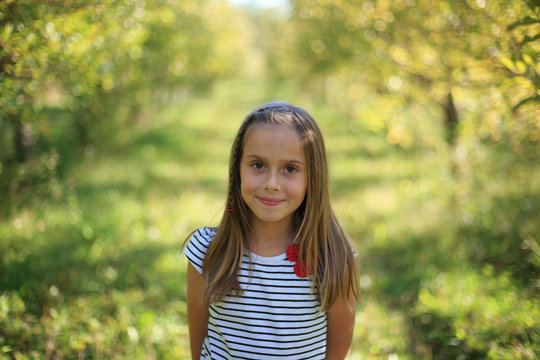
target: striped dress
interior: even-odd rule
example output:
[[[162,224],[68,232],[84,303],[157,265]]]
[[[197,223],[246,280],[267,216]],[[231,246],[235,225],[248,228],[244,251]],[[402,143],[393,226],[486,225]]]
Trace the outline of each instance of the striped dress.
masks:
[[[246,253],[238,275],[240,285],[244,292],[242,297],[228,296],[220,302],[211,304],[209,310],[208,332],[203,344],[201,359],[325,359],[326,349],[327,317],[315,295],[311,293],[312,281],[308,278],[299,278],[293,271],[294,263],[288,260],[285,254],[272,257],[262,257],[252,253]],[[201,273],[206,251],[215,234],[215,230],[210,228],[200,228],[194,233],[184,251],[188,260]]]

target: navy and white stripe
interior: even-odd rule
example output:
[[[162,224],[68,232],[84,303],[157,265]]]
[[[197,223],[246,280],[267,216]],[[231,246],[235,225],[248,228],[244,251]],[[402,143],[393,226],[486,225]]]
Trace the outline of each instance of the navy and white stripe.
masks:
[[[284,254],[273,257],[263,257],[250,253],[246,253],[238,275],[239,282],[243,292],[242,297],[228,296],[222,301],[210,305],[210,314],[208,326],[208,333],[203,344],[202,359],[325,359],[326,349],[327,317],[315,295],[311,293],[312,281],[308,278],[299,278],[293,271],[294,263],[290,262]],[[210,228],[201,228],[194,233],[184,251],[187,258],[200,273],[208,246],[215,236],[215,230]]]

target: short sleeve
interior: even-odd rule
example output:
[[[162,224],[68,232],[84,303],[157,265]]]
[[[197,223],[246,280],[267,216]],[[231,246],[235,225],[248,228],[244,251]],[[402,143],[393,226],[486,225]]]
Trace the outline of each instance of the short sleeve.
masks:
[[[198,272],[202,274],[204,258],[207,250],[211,242],[214,238],[216,233],[215,229],[211,228],[200,228],[194,232],[185,248],[184,249],[184,253],[190,263],[196,268]]]

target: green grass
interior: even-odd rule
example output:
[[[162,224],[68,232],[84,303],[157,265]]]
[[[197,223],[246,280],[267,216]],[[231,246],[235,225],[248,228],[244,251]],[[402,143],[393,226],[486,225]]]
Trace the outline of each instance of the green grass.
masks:
[[[483,182],[491,181],[493,196],[478,191],[473,171],[457,181],[450,173],[447,149],[441,138],[431,138],[430,145],[407,150],[388,144],[385,137],[363,128],[362,119],[352,120],[333,107],[297,96],[288,84],[279,84],[257,79],[219,82],[210,95],[168,104],[130,130],[113,150],[88,148],[82,161],[61,165],[61,174],[22,205],[0,219],[0,359],[43,359],[58,355],[64,358],[149,359],[183,359],[189,356],[185,298],[185,259],[179,250],[186,236],[196,227],[217,224],[225,202],[228,154],[235,132],[246,113],[263,102],[282,98],[300,104],[312,113],[323,129],[331,163],[331,188],[335,209],[346,230],[354,240],[362,263],[361,284],[365,298],[358,307],[351,359],[480,358],[486,346],[493,346],[493,358],[505,358],[508,346],[522,346],[526,355],[539,323],[522,311],[503,324],[526,323],[514,331],[528,331],[520,344],[513,333],[505,333],[503,342],[490,337],[491,327],[465,323],[471,310],[479,322],[519,304],[526,304],[531,314],[539,310],[532,300],[538,295],[526,285],[507,285],[519,273],[506,266],[499,269],[485,253],[467,242],[490,248],[492,236],[502,238],[514,229],[529,239],[531,249],[538,234],[538,184],[524,178],[491,180],[488,170],[481,172]],[[483,301],[491,303],[491,313],[468,308],[458,280],[462,274],[472,286],[492,278],[480,291]],[[514,209],[508,226],[495,227],[490,236],[487,220],[496,223],[505,209]],[[498,211],[490,201],[497,197],[507,200]],[[522,227],[517,221],[522,214],[530,214]],[[521,197],[530,197],[530,203],[522,203]],[[538,173],[537,167],[523,172]],[[497,308],[498,297],[505,301]],[[538,271],[532,265],[531,277]],[[497,291],[497,284],[507,287]]]

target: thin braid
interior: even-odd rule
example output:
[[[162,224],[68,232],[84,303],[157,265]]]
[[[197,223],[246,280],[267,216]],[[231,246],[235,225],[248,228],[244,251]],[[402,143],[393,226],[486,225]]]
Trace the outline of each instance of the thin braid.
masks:
[[[240,128],[234,144],[233,149],[231,156],[230,170],[229,173],[229,187],[227,197],[227,206],[232,206],[232,199],[233,187],[235,183],[234,180],[235,173],[238,169],[236,166],[238,159],[239,154],[244,135],[249,123],[251,122],[248,115],[248,118],[245,119]]]

